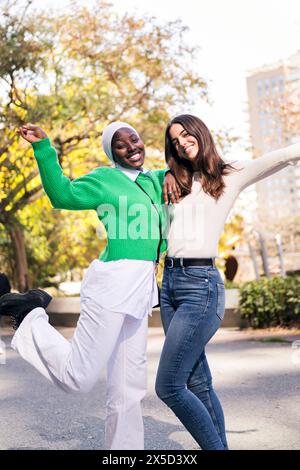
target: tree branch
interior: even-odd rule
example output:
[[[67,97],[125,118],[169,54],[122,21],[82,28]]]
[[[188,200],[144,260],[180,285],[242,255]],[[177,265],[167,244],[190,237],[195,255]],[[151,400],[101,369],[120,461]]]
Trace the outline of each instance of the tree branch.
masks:
[[[37,169],[33,171],[25,178],[10,192],[9,197],[8,197],[1,201],[0,206],[0,210],[3,211],[14,199],[21,189],[25,189],[25,193],[22,197],[21,200],[26,194],[30,194],[26,191],[26,187],[27,183],[31,181],[34,177],[38,175],[38,171]]]
[[[42,185],[39,185],[39,186],[30,191],[27,192],[15,203],[13,208],[10,212],[14,214],[19,210],[26,206],[28,203],[38,199],[42,193],[40,191],[42,190]],[[40,192],[40,194],[36,194],[39,193]]]

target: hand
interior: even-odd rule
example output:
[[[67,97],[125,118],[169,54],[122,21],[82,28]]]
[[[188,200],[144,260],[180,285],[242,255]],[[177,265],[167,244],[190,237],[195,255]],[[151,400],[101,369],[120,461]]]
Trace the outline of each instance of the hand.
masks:
[[[165,176],[163,187],[163,194],[164,200],[166,204],[170,204],[168,202],[177,203],[180,201],[181,194],[181,190],[175,178],[171,173],[172,172],[168,172]]]
[[[19,128],[18,132],[22,137],[22,138],[31,143],[47,138],[47,135],[44,130],[37,126],[30,124],[26,124]]]

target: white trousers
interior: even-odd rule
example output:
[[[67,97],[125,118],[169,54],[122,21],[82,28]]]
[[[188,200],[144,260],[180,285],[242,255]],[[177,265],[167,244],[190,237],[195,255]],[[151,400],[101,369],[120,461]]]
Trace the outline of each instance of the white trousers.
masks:
[[[147,386],[147,372],[146,351],[148,315],[141,319],[137,319],[129,315],[109,311],[100,306],[97,300],[97,293],[92,294],[90,289],[81,290],[81,310],[79,320],[71,342],[66,339],[54,328],[48,323],[48,316],[43,308],[36,308],[27,315],[15,333],[11,345],[23,358],[31,364],[48,379],[67,392],[71,391],[88,392],[95,384],[99,378],[103,368],[107,366],[107,415],[105,429],[105,447],[109,449],[128,449],[132,450],[144,448],[144,436],[141,401],[145,395]]]

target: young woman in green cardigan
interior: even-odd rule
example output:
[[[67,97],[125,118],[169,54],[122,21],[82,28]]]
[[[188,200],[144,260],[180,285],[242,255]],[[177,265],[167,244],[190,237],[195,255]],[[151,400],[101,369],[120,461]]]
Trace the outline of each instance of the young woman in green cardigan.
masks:
[[[144,449],[144,439],[141,401],[146,391],[146,344],[148,315],[157,301],[157,286],[155,278],[155,264],[166,245],[161,235],[163,220],[162,208],[163,198],[162,192],[165,170],[148,171],[143,168],[145,153],[144,145],[137,131],[125,122],[115,122],[105,128],[102,139],[103,148],[115,167],[99,167],[87,174],[72,181],[65,176],[58,161],[56,151],[44,131],[39,127],[32,125],[23,126],[19,132],[24,139],[32,144],[44,188],[55,209],[84,210],[95,210],[107,231],[107,245],[99,259],[94,260],[86,271],[81,287],[81,312],[74,336],[71,343],[49,324],[45,309],[51,298],[41,290],[30,291],[26,294],[6,294],[0,300],[0,313],[13,315],[18,327],[12,341],[12,347],[50,381],[66,391],[88,392],[96,383],[103,368],[107,366],[107,394],[106,447],[110,449]],[[172,175],[164,191],[177,194],[177,186]]]

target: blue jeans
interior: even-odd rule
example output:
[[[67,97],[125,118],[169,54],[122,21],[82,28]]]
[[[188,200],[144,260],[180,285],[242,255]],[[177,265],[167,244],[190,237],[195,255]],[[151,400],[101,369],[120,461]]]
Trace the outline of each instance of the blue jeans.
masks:
[[[225,288],[219,272],[215,267],[179,267],[173,268],[165,267],[161,295],[161,316],[166,337],[160,359],[156,381],[156,392],[159,398],[169,406],[185,427],[191,434],[203,450],[223,450],[228,449],[225,432],[224,416],[221,405],[212,386],[212,379],[205,353],[205,346],[219,327],[224,316],[225,306]]]

